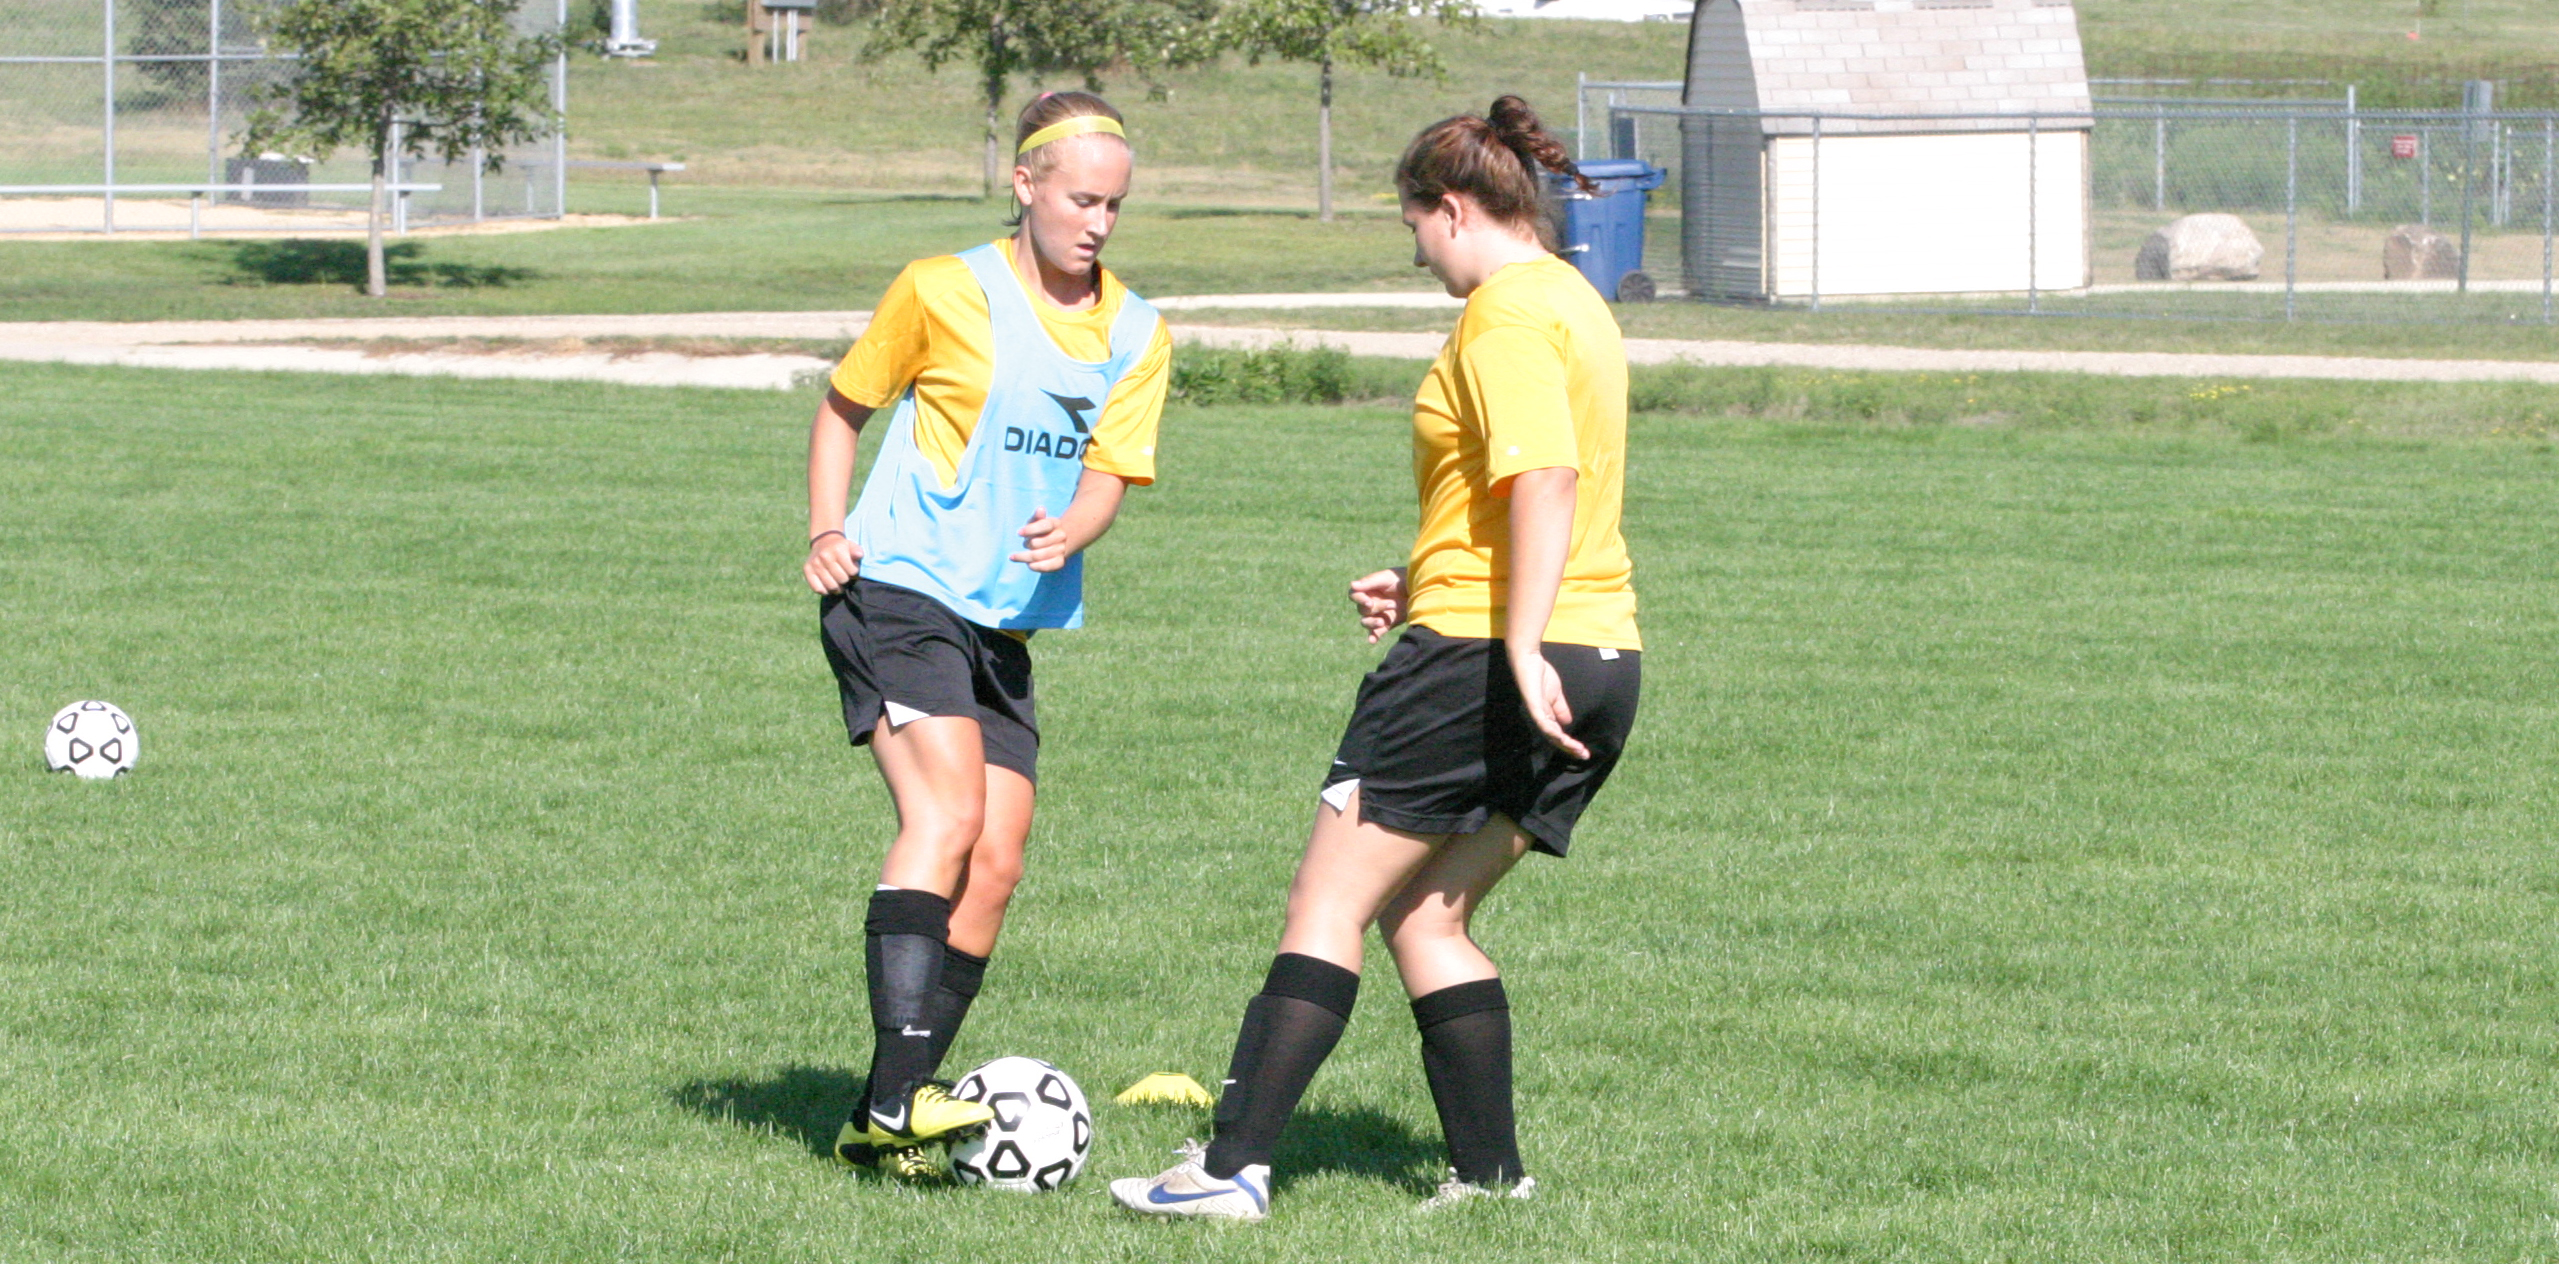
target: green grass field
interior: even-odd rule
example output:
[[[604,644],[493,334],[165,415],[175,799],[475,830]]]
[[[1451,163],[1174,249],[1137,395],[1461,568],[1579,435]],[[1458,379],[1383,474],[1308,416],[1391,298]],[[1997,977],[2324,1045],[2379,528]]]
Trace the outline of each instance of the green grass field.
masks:
[[[21,320],[130,320],[868,308],[906,260],[997,237],[1001,214],[970,198],[899,198],[812,190],[693,188],[668,199],[686,218],[664,224],[396,242],[391,298],[364,297],[361,242],[265,241],[0,243],[0,256],[20,266],[0,272],[0,309]],[[1630,336],[1934,346],[2227,352],[2543,360],[2559,355],[2559,340],[2537,323],[2402,326],[2178,320],[2046,319],[1876,311],[1836,305],[1822,313],[1668,302],[1616,309]],[[1133,287],[1152,295],[1306,291],[1429,290],[1426,276],[1411,267],[1409,237],[1391,216],[1363,211],[1323,225],[1306,212],[1138,202],[1126,213],[1108,258]],[[1225,309],[1182,312],[1182,322],[1325,328],[1445,330],[1453,312],[1403,309]],[[1676,221],[1656,216],[1647,240],[1661,275],[1676,275]],[[579,209],[633,210],[631,191],[604,186],[579,192]],[[2537,320],[2537,295],[2495,299]]]
[[[355,243],[0,243],[0,311],[10,319],[135,319],[323,315],[713,310],[864,307],[903,261],[994,234],[1000,209],[979,204],[976,85],[958,68],[930,75],[911,57],[859,60],[864,26],[822,26],[803,65],[747,68],[727,5],[699,0],[645,0],[642,24],[662,47],[650,64],[572,59],[572,152],[587,159],[679,158],[692,167],[666,185],[671,225],[404,243],[388,304],[361,299]],[[1157,293],[1418,287],[1386,203],[1386,169],[1417,126],[1511,90],[1528,93],[1559,129],[1571,127],[1573,75],[1666,80],[1682,71],[1683,24],[1504,21],[1436,34],[1451,70],[1444,81],[1345,71],[1335,112],[1343,223],[1312,224],[1312,72],[1297,65],[1224,63],[1168,77],[1161,100],[1125,74],[1110,79],[1143,151],[1139,183],[1114,261],[1141,290]],[[2328,82],[2215,89],[2246,94],[2330,95],[2337,83],[2362,82],[2367,104],[2445,105],[2443,85],[2480,74],[2502,79],[2505,104],[2559,104],[2547,65],[2556,30],[2533,0],[2396,0],[2378,7],[2339,0],[2174,0],[2160,4],[2089,0],[2079,6],[2092,75],[2201,74]],[[2306,299],[2310,319],[2444,319],[2445,327],[2264,329],[2182,317],[2279,313],[2273,299],[2178,298],[2158,305],[2159,320],[2039,323],[1955,315],[1669,311],[1629,317],[1644,332],[1990,346],[2226,347],[2279,351],[2547,358],[2549,330],[2493,326],[2539,321],[2537,295],[2459,301]],[[93,94],[19,66],[0,78],[0,165],[33,178],[94,163]],[[0,15],[0,41],[39,51],[76,51],[91,34],[72,0]],[[190,154],[203,122],[182,103],[124,121],[131,161],[162,140]],[[637,174],[579,170],[572,208],[638,214],[647,202]],[[2378,224],[2363,224],[2311,258],[2309,276],[2363,277],[2373,270]],[[2142,214],[2100,242],[2106,275],[2121,271],[2151,218]],[[2538,276],[2538,237],[2503,239],[2497,277]],[[1677,276],[1676,219],[1657,216],[1649,259],[1656,276]],[[2422,6],[2427,40],[2403,38]],[[1042,86],[1026,78],[1013,87],[1016,102]],[[2148,298],[2108,302],[2110,310],[2146,308]]]
[[[2008,314],[1911,312],[1835,302],[1814,314],[1800,306],[1752,307],[1668,301],[1613,309],[1628,337],[1965,348],[2309,355],[2398,358],[2545,360],[2559,357],[2559,337],[2537,321],[2537,295],[2511,300],[2535,314],[2535,322],[2379,326],[2303,321],[2120,318],[2111,316],[2029,318]],[[1179,314],[1186,324],[1349,330],[1444,331],[1454,327],[1455,312],[1406,308],[1341,308],[1276,311],[1248,308],[1200,308]],[[2064,308],[2063,300],[2047,297],[2050,308]]]
[[[1155,1170],[1197,1116],[1103,1106],[1096,1172],[1065,1197],[882,1189],[818,1157],[865,1056],[857,922],[890,814],[866,762],[844,746],[798,581],[801,400],[777,395],[0,367],[0,606],[10,613],[0,712],[22,744],[1,766],[0,1257],[15,1260],[1371,1259],[2509,1260],[2550,1254],[2559,992],[2551,869],[2559,460],[2545,441],[2307,436],[2194,413],[2170,424],[1877,421],[1830,394],[1790,416],[1642,415],[1634,424],[1628,513],[1648,636],[1646,711],[1629,759],[1565,863],[1528,865],[1483,918],[1520,1006],[1525,1147],[1549,1197],[1424,1220],[1408,1210],[1435,1177],[1436,1132],[1394,983],[1382,973],[1284,1149],[1280,1218],[1237,1232],[1122,1220],[1094,1179]],[[1403,415],[1389,407],[1221,406],[1168,415],[1163,476],[1095,555],[1093,627],[1039,643],[1050,745],[1032,877],[956,1061],[1027,1051],[1064,1062],[1098,1098],[1158,1068],[1212,1078],[1265,958],[1315,780],[1370,651],[1341,617],[1341,581],[1400,552],[1412,524]],[[47,776],[35,752],[43,717],[86,695],[119,701],[143,726],[142,768],[110,786]]]
[[[688,218],[650,224],[396,242],[395,291],[387,301],[364,297],[362,240],[1,243],[0,308],[11,319],[208,319],[385,315],[868,309],[906,262],[1005,236],[1003,206],[947,196],[890,197],[796,189],[708,189],[669,192],[669,209]],[[1366,212],[1323,225],[1310,213],[1139,202],[1125,214],[1109,255],[1112,266],[1142,292],[1154,294],[1432,288],[1411,265],[1410,238],[1392,214]],[[572,197],[577,209],[633,210],[633,193],[609,188]]]

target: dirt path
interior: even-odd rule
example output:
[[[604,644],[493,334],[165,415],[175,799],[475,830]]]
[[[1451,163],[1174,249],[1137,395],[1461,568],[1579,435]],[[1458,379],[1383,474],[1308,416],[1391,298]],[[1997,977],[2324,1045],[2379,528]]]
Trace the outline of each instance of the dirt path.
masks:
[[[542,340],[626,338],[850,341],[867,324],[868,312],[833,312],[386,318],[204,322],[0,322],[0,360],[49,361],[165,368],[265,370],[604,381],[634,384],[783,389],[805,386],[829,364],[809,355],[759,353],[728,355],[546,353],[538,347],[490,352],[426,348],[415,351],[279,344],[381,340],[491,339]],[[2043,372],[2196,378],[2293,378],[2384,381],[2519,381],[2559,384],[2559,363],[2274,355],[1950,349],[1858,345],[1631,339],[1626,349],[1633,363],[1784,367],[1836,371]],[[1193,345],[1253,348],[1285,344],[1338,347],[1357,355],[1426,359],[1436,355],[1444,339],[1439,333],[1358,332],[1176,325],[1176,340]],[[1338,305],[1354,296],[1251,296],[1276,309]],[[1167,303],[1166,307],[1243,305],[1237,295]],[[1454,305],[1428,296],[1398,296],[1413,306]]]
[[[184,240],[197,237],[234,239],[301,236],[316,233],[363,233],[368,213],[361,207],[268,207],[209,200],[193,203],[184,198],[123,196],[115,201],[113,235],[100,231],[108,220],[103,197],[11,197],[0,198],[0,231],[10,241],[96,241],[129,242]],[[451,224],[414,223],[406,237],[472,236],[546,231],[561,228],[616,227],[651,223],[647,218],[610,214],[574,213],[558,218],[498,219]]]

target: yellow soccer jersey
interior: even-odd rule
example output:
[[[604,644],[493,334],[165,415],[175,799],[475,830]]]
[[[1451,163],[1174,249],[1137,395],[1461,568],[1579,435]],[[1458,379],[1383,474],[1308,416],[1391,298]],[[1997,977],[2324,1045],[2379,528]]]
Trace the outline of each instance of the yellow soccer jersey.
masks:
[[[891,406],[912,384],[916,395],[915,440],[949,487],[989,392],[993,369],[993,337],[985,294],[966,263],[953,254],[916,261],[901,272],[880,300],[867,328],[830,377],[830,385],[849,400],[876,409]],[[1082,460],[1085,465],[1144,485],[1153,482],[1157,429],[1168,386],[1172,345],[1168,327],[1159,319],[1153,343],[1108,397]],[[1072,358],[1095,363],[1110,358],[1110,330],[1127,292],[1115,276],[1103,269],[1099,302],[1084,312],[1064,312],[1038,294],[1029,294],[1031,307],[1059,349]]]
[[[1605,303],[1571,265],[1553,256],[1506,266],[1475,291],[1417,395],[1414,416],[1415,475],[1421,501],[1421,524],[1407,573],[1412,621],[1445,635],[1476,638],[1502,637],[1510,522],[1509,479],[1523,471],[1560,466],[1578,470],[1577,500],[1570,548],[1546,641],[1640,651],[1630,560],[1620,533],[1628,377],[1620,331]]]

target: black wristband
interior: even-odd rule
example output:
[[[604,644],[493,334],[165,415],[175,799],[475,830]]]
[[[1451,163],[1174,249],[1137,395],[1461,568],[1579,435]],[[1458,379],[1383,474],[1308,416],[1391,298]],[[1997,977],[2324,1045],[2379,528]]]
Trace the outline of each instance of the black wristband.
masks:
[[[844,536],[844,531],[830,530],[821,532],[810,538],[809,543],[812,547],[819,541],[831,535],[840,537]]]

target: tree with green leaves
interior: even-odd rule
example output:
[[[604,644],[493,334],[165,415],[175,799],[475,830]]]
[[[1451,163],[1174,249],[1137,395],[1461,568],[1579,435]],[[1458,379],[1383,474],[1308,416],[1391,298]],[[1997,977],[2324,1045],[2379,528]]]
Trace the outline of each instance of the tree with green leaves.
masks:
[[[1075,75],[1089,91],[1102,91],[1101,73],[1124,66],[1154,87],[1154,76],[1163,70],[1211,62],[1219,53],[1215,0],[885,0],[864,56],[874,58],[913,49],[932,72],[959,61],[974,67],[984,92],[984,193],[989,200],[1010,186],[1009,139],[1003,130],[1002,103],[1014,76]]]
[[[1257,64],[1265,58],[1318,66],[1318,218],[1333,220],[1331,113],[1336,65],[1365,65],[1395,77],[1446,77],[1445,63],[1414,25],[1415,18],[1471,27],[1481,21],[1473,0],[1230,0],[1220,18],[1226,42]]]
[[[558,35],[519,33],[511,21],[523,0],[287,0],[267,27],[276,44],[299,56],[293,77],[267,91],[265,104],[253,114],[243,144],[252,152],[274,148],[325,158],[340,147],[361,146],[371,157],[372,196],[368,230],[368,294],[386,294],[383,230],[394,144],[410,158],[436,155],[449,164],[483,151],[492,170],[503,164],[502,148],[542,136],[559,124],[550,106],[546,70],[561,48]]]
[[[196,59],[216,49],[212,23],[217,11],[211,0],[162,0],[157,4],[141,7],[131,23],[122,25],[126,53],[140,59],[175,58]],[[207,64],[201,60],[142,60],[134,67],[140,79],[151,85],[152,105],[187,96],[201,99],[207,83]],[[250,40],[261,16],[271,5],[265,0],[224,0],[218,11],[222,27],[220,43],[227,48]]]

